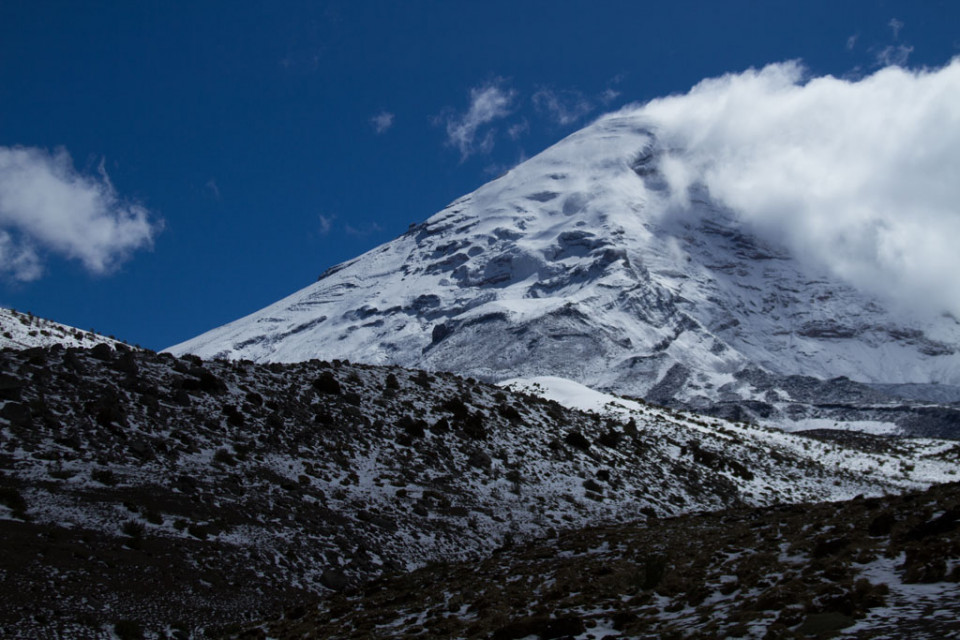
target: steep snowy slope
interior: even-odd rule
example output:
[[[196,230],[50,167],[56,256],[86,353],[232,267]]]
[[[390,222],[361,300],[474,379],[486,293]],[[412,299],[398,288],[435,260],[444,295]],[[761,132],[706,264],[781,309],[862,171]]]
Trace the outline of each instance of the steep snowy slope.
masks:
[[[960,324],[953,316],[913,317],[855,289],[807,261],[797,260],[782,246],[764,240],[700,187],[682,198],[669,190],[657,135],[638,114],[611,114],[454,203],[397,239],[326,272],[318,282],[254,314],[169,349],[175,354],[192,353],[207,357],[286,362],[335,357],[459,372],[487,380],[544,375],[562,376],[602,390],[708,410],[735,405],[753,415],[803,419],[822,415],[804,408],[812,402],[890,404],[900,384],[937,385],[954,401],[960,378]],[[824,390],[817,381],[845,377]]]

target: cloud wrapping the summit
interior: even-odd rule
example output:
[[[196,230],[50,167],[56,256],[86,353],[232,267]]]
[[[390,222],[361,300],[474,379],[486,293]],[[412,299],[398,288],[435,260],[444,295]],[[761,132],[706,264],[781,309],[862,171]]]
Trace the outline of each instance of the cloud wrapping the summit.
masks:
[[[960,58],[941,68],[918,70],[889,67],[854,82],[829,76],[809,78],[800,63],[788,62],[702,81],[686,94],[659,99],[632,109],[651,122],[667,154],[662,163],[674,198],[686,198],[691,186],[702,185],[760,232],[788,243],[801,256],[813,258],[853,284],[875,293],[888,294],[906,303],[931,302],[960,316],[960,116]]]
[[[43,273],[43,252],[49,252],[78,261],[93,274],[103,274],[112,270],[135,250],[149,246],[162,225],[150,219],[150,213],[139,204],[125,201],[119,197],[102,164],[96,176],[84,175],[77,172],[68,153],[63,148],[51,153],[43,149],[22,147],[0,147],[0,272],[20,281],[37,280]]]

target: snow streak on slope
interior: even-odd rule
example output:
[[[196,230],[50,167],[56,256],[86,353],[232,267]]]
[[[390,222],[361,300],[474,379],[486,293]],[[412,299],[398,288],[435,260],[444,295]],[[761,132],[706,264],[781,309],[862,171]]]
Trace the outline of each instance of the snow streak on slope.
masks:
[[[665,153],[677,158],[683,150],[664,149],[643,113],[629,111],[607,116],[449,206],[395,240],[328,271],[316,283],[252,315],[171,348],[172,353],[290,363],[320,357],[448,370],[488,380],[556,374],[607,391],[696,406],[733,401],[791,402],[798,386],[786,376],[844,377],[867,383],[960,384],[960,324],[953,317],[909,317],[789,254],[784,246],[763,240],[703,188],[693,185],[682,199],[671,192],[662,164]]]

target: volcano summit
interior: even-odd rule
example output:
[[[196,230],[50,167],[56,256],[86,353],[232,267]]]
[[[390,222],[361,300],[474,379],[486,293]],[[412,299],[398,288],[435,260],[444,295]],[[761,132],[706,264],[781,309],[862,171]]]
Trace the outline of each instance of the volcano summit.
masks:
[[[950,404],[960,399],[960,322],[950,313],[908,312],[887,299],[854,286],[822,262],[800,255],[786,242],[711,194],[709,185],[691,180],[679,191],[676,166],[687,151],[666,144],[643,110],[626,110],[602,118],[449,206],[394,240],[323,273],[317,282],[262,310],[169,349],[172,353],[263,362],[292,362],[321,358],[452,371],[489,381],[550,375],[572,379],[597,389],[736,418],[749,418],[802,428],[854,421],[880,430],[953,434],[958,414]]]

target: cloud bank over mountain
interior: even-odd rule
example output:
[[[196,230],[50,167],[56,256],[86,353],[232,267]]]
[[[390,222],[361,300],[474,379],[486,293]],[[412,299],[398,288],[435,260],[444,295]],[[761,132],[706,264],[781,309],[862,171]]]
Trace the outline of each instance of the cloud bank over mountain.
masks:
[[[683,205],[695,186],[705,187],[760,232],[784,241],[799,255],[819,261],[850,282],[871,292],[886,294],[909,306],[923,301],[960,315],[960,253],[955,245],[960,235],[960,82],[960,58],[941,68],[913,70],[890,66],[858,80],[811,76],[799,62],[784,62],[700,82],[686,94],[667,97],[625,109],[648,117],[666,151],[660,162],[677,205]]]

